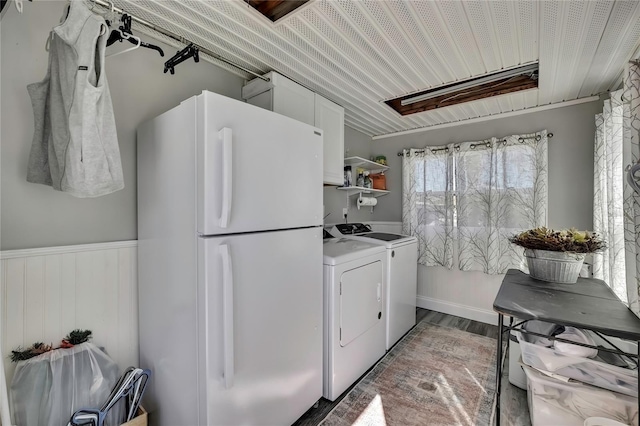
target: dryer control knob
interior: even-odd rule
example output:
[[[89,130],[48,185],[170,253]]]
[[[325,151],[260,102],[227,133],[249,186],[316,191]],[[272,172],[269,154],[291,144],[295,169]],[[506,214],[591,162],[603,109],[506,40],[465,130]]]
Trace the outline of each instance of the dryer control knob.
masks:
[[[392,257],[395,257],[395,250],[392,250]]]
[[[382,315],[380,311],[378,314],[378,319],[382,319],[381,318]]]

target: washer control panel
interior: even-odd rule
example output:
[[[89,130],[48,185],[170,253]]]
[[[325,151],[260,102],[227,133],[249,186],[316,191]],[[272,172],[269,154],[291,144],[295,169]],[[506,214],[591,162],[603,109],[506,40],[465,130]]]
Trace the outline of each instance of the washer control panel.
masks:
[[[348,223],[344,224],[338,224],[334,227],[343,235],[351,235],[372,232],[371,227],[368,225],[361,223]]]

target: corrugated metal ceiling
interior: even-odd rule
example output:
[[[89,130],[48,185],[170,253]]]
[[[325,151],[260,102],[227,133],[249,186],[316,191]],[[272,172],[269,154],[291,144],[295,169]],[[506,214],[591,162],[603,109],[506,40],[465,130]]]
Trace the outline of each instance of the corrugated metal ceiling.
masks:
[[[343,106],[346,125],[372,136],[486,116],[586,97],[603,92],[617,85],[625,63],[637,49],[640,39],[640,1],[527,1],[313,0],[274,24],[242,0],[199,1],[191,0],[116,0],[115,5],[137,16],[207,48],[224,58],[261,74],[275,70]],[[402,117],[381,101],[533,61],[540,61],[540,88]],[[234,72],[240,72],[221,63],[223,67]]]

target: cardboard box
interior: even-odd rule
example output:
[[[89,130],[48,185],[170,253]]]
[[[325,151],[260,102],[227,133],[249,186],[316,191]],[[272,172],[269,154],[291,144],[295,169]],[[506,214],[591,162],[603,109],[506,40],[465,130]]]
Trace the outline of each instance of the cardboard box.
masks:
[[[148,424],[148,414],[144,408],[140,406],[137,413],[136,417],[135,417],[131,420],[127,422],[122,424],[121,426],[147,426]]]

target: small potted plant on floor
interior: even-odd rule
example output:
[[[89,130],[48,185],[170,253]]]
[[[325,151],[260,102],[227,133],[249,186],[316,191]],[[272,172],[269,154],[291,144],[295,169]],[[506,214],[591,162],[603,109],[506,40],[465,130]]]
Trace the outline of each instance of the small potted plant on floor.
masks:
[[[601,251],[606,247],[600,236],[588,231],[579,231],[575,229],[562,230],[558,231],[544,227],[540,227],[522,232],[510,238],[511,242],[524,248],[529,271],[531,277],[542,281],[561,283],[576,283],[586,254]]]

